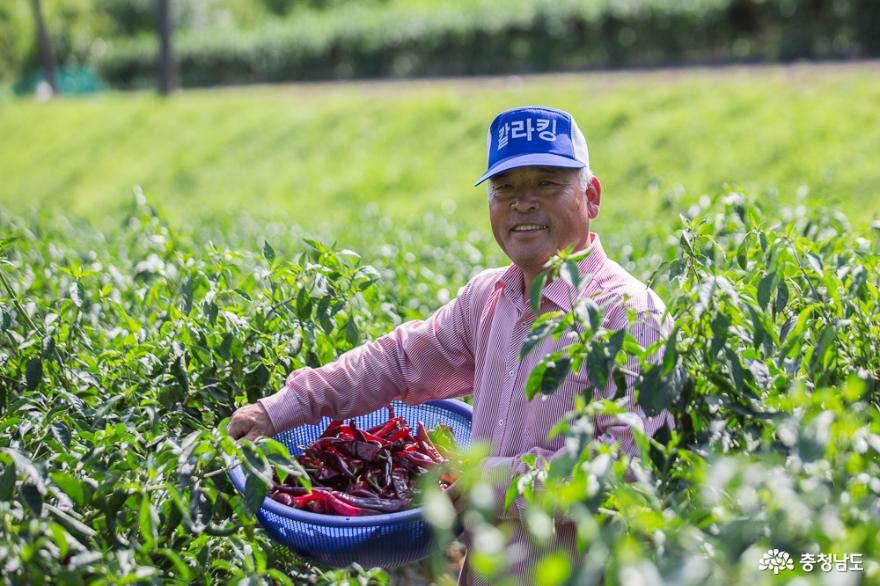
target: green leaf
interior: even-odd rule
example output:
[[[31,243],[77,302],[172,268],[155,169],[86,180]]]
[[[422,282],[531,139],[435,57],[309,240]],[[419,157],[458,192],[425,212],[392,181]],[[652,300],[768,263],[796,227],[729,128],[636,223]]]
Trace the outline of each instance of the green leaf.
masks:
[[[816,255],[812,253],[808,253],[806,256],[808,263],[814,271],[820,275],[822,275],[824,271],[823,268],[823,264],[821,258]]]
[[[310,246],[310,247],[319,252],[323,252],[327,249],[317,241],[313,239],[307,238],[303,238],[304,242]]]
[[[186,365],[185,356],[185,349],[184,351],[175,355],[170,366],[170,370],[176,381],[183,391],[185,395],[189,396],[190,388],[189,378]]]
[[[766,310],[767,306],[769,302],[774,280],[776,277],[776,271],[771,271],[764,276],[759,283],[758,287],[757,298],[758,302],[762,309]]]
[[[32,358],[27,362],[26,369],[26,384],[28,390],[35,390],[40,383],[42,378],[43,372],[42,360],[38,358]]]
[[[244,493],[245,504],[250,511],[255,512],[260,509],[265,498],[268,486],[268,482],[258,475],[252,473],[248,473],[245,485],[245,495]]]
[[[89,538],[93,537],[98,534],[96,531],[68,513],[59,509],[51,504],[45,503],[45,508],[54,518],[70,532],[81,535],[82,537]]]
[[[597,332],[601,324],[603,315],[602,311],[598,306],[594,300],[588,297],[580,297],[575,302],[573,310],[575,315],[579,321],[593,333]]]
[[[777,289],[774,307],[777,313],[783,311],[787,305],[789,298],[789,290],[784,277],[780,279]]]
[[[669,373],[673,367],[677,364],[678,360],[677,337],[678,337],[679,327],[676,325],[668,337],[664,348],[663,363],[663,371],[664,375]]]
[[[571,260],[566,260],[559,269],[561,278],[578,292],[580,291],[582,281],[577,263]]]
[[[535,576],[540,576],[541,584],[547,586],[559,586],[566,583],[571,575],[572,569],[572,565],[569,555],[563,551],[557,551],[543,556],[537,564]]]
[[[75,281],[70,284],[69,289],[69,293],[72,301],[77,308],[81,308],[83,304],[84,292],[82,285],[80,281]]]
[[[156,551],[167,558],[171,562],[174,567],[174,571],[176,574],[176,578],[184,582],[191,582],[192,576],[191,572],[188,567],[177,553],[171,549],[163,548]]]
[[[816,372],[822,369],[825,362],[825,357],[829,350],[833,347],[833,343],[836,337],[836,329],[831,325],[824,327],[819,336],[818,341],[812,354],[810,366],[811,372]]]
[[[598,389],[604,389],[608,382],[612,362],[602,347],[598,345],[594,345],[589,352],[587,360],[587,367],[590,382]],[[620,339],[622,344],[622,335]]]
[[[42,517],[43,501],[43,497],[41,493],[35,485],[29,482],[24,482],[19,487],[19,493],[27,506],[36,517]]]
[[[218,315],[218,306],[213,302],[205,302],[203,305],[203,310],[208,321],[211,326],[215,325],[216,319]]]
[[[731,375],[733,379],[736,390],[742,395],[754,398],[758,398],[755,394],[746,384],[746,371],[743,367],[740,358],[734,350],[728,348],[726,352],[727,360]]]
[[[737,249],[736,254],[737,262],[742,270],[747,270],[748,264],[748,258],[747,258],[749,234],[746,234],[741,243]]]
[[[551,319],[549,320],[539,321],[532,325],[531,331],[527,335],[524,341],[519,354],[520,359],[524,358],[536,348],[553,330],[557,326],[558,320]]]
[[[42,350],[41,355],[41,359],[45,360],[49,359],[53,356],[56,347],[55,340],[53,336],[45,336],[41,342]]]
[[[305,287],[303,287],[298,292],[296,300],[296,306],[297,316],[302,320],[308,319],[311,315],[312,305],[311,297]]]
[[[0,241],[0,252],[2,252],[11,246],[14,241],[21,239],[17,236],[5,238]]]
[[[434,445],[444,458],[455,460],[459,460],[461,456],[461,451],[456,441],[455,436],[451,428],[445,424],[441,422],[432,429],[427,431],[429,437]]]
[[[509,484],[506,491],[505,495],[504,504],[504,514],[508,513],[510,509],[513,505],[516,499],[519,495],[518,488],[518,483],[514,481]]]
[[[357,326],[353,317],[348,320],[345,330],[345,335],[346,341],[355,346],[359,344],[360,340],[360,335]]]
[[[50,476],[51,480],[63,490],[75,503],[81,507],[85,505],[85,494],[82,483],[73,476],[65,472],[59,471],[53,472]]]
[[[548,271],[545,269],[532,281],[530,288],[530,301],[532,312],[537,315],[540,311],[540,305],[541,295]]]
[[[558,351],[543,359],[531,372],[527,380],[526,389],[526,396],[528,400],[533,399],[539,392],[546,395],[551,395],[556,391],[570,371],[571,363],[571,359],[563,356]]]
[[[138,518],[138,525],[141,535],[144,540],[144,549],[148,551],[152,549],[158,539],[158,530],[159,520],[158,515],[150,500],[149,495],[145,493],[142,497],[142,500]]]
[[[731,323],[731,318],[725,313],[718,311],[713,317],[710,323],[711,330],[713,335],[710,347],[710,355],[715,356],[724,346],[728,336]]]
[[[661,365],[652,365],[644,370],[646,370],[641,380],[636,386],[638,393],[638,403],[648,417],[654,417],[674,403],[678,401],[684,389],[687,378],[687,369],[681,365],[676,366],[665,376]]]
[[[627,393],[627,381],[625,373],[616,368],[612,372],[612,379],[615,385],[615,394],[612,399],[616,400],[625,397]]]
[[[8,463],[0,461],[2,464],[2,472],[0,472],[0,500],[5,501],[9,501],[12,497],[16,479],[16,470],[14,462],[8,462]]]
[[[276,257],[275,251],[268,242],[264,240],[263,253],[264,258],[271,263]]]
[[[657,415],[663,409],[669,405],[668,398],[661,393],[661,389],[662,369],[658,367],[649,367],[644,369],[640,377],[635,386],[637,393],[638,403],[648,417],[652,417]]]

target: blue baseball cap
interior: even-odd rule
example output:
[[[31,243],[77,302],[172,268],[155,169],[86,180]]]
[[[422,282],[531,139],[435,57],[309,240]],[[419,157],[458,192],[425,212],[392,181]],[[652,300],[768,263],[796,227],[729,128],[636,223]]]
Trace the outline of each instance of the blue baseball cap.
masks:
[[[558,109],[541,106],[527,106],[504,111],[497,115],[489,127],[487,140],[488,160],[488,169],[474,185],[478,185],[493,176],[513,168],[528,166],[545,166],[575,168],[589,167],[589,156],[586,141],[571,114]]]

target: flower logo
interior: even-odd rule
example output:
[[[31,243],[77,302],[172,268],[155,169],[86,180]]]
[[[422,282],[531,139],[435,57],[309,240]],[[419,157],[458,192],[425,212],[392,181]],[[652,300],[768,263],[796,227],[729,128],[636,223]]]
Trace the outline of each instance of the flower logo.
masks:
[[[775,548],[768,551],[763,555],[758,568],[763,571],[771,569],[775,575],[784,570],[794,570],[793,562],[787,552]]]

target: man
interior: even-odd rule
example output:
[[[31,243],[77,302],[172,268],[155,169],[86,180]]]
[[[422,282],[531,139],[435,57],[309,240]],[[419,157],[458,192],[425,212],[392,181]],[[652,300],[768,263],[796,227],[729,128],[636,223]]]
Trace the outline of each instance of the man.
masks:
[[[600,209],[601,186],[590,170],[586,140],[570,114],[550,107],[524,107],[501,112],[490,125],[488,139],[488,169],[475,185],[488,180],[489,213],[494,237],[513,265],[481,272],[462,288],[458,296],[424,321],[410,321],[372,342],[349,351],[330,364],[314,369],[305,367],[290,374],[282,391],[235,411],[227,428],[233,438],[253,439],[326,417],[345,418],[370,412],[397,398],[411,404],[473,393],[473,439],[489,441],[492,455],[483,463],[486,470],[502,467],[522,472],[525,453],[549,460],[563,449],[561,436],[549,442],[546,433],[572,406],[573,397],[590,384],[583,372],[571,372],[557,391],[545,400],[526,401],[524,386],[530,371],[543,356],[564,346],[567,340],[546,340],[524,360],[519,360],[519,350],[536,317],[529,303],[529,287],[552,254],[574,243],[576,251],[590,247],[590,254],[578,264],[581,273],[593,276],[582,291],[574,291],[563,279],[553,279],[544,288],[539,314],[554,310],[568,311],[577,296],[590,296],[605,309],[603,325],[609,329],[629,329],[644,348],[668,333],[669,323],[662,301],[649,289],[606,256],[598,236],[588,228]],[[637,455],[630,426],[607,415],[595,420],[597,441],[620,444],[622,452]],[[527,584],[530,570],[540,553],[531,549],[520,524],[509,547],[514,571]],[[639,417],[648,436],[673,419],[665,411],[650,419],[634,403],[630,380],[630,409]],[[573,527],[562,522],[557,525],[557,545],[574,550]],[[612,397],[616,389],[611,382],[595,396]],[[521,513],[520,503],[507,514],[515,521]],[[628,323],[627,308],[638,315],[635,324]],[[460,583],[470,583],[473,579],[466,567]]]

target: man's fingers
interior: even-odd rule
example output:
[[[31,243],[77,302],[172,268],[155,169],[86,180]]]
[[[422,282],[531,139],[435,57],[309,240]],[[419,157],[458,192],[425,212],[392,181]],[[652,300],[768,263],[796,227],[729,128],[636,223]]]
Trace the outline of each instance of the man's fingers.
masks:
[[[227,434],[234,439],[237,439],[249,431],[250,426],[250,422],[244,418],[236,417],[234,413],[227,427]]]

